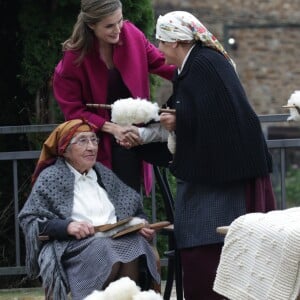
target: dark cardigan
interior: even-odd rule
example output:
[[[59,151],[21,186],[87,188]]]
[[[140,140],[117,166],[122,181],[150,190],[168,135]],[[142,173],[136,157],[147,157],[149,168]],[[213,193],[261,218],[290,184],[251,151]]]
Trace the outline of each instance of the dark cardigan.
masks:
[[[265,176],[271,171],[272,161],[261,128],[260,121],[248,102],[245,92],[233,67],[224,56],[214,50],[204,47],[198,43],[192,51],[181,73],[175,77],[173,94],[168,103],[169,107],[176,108],[176,134],[177,138],[176,153],[170,168],[176,177],[189,182],[213,184],[230,182]]]

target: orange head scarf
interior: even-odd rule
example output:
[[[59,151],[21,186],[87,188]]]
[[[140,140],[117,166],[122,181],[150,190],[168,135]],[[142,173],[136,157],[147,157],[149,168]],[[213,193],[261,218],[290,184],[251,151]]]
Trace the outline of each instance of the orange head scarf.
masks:
[[[44,143],[42,149],[38,162],[32,177],[32,185],[35,181],[42,170],[51,165],[56,161],[58,157],[62,156],[74,135],[79,132],[94,132],[96,128],[94,125],[84,120],[79,119],[75,119],[63,123],[56,127],[52,132]]]

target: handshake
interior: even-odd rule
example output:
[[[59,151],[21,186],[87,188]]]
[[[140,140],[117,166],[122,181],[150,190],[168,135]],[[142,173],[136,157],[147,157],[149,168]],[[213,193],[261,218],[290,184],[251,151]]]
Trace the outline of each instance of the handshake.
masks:
[[[170,142],[170,139],[174,140],[174,134],[169,135],[169,133],[173,133],[176,128],[176,115],[174,109],[160,109],[157,103],[153,103],[147,100],[138,98],[138,99],[128,98],[126,99],[122,99],[115,101],[112,105],[100,104],[86,104],[88,107],[112,109],[110,129],[106,131],[112,134],[120,145],[128,149],[136,146],[153,142],[164,142],[168,141],[168,144],[173,144],[174,149],[174,141]],[[175,153],[171,150],[170,148],[171,153]]]

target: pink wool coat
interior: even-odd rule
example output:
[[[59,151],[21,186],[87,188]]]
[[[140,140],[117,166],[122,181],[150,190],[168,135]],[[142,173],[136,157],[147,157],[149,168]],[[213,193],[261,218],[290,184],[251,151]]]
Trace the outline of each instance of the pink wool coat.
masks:
[[[55,69],[53,80],[53,87],[54,95],[64,115],[66,120],[77,118],[84,118],[95,125],[100,129],[106,121],[109,121],[109,112],[104,109],[88,109],[85,104],[88,103],[94,103],[105,104],[107,97],[108,70],[104,63],[100,58],[99,47],[95,40],[95,46],[83,59],[79,65],[74,61],[78,58],[79,53],[75,51],[66,51]],[[113,60],[115,66],[119,71],[125,84],[131,93],[133,98],[138,97],[148,99],[150,98],[150,92],[149,73],[155,74],[170,80],[176,67],[167,65],[166,66],[164,57],[158,49],[148,41],[143,33],[129,21],[125,21],[120,36],[120,41],[114,48]],[[103,133],[100,144],[98,156],[98,160],[111,169],[111,135]],[[146,192],[149,193],[151,186],[151,170],[148,164],[144,163],[144,180]]]

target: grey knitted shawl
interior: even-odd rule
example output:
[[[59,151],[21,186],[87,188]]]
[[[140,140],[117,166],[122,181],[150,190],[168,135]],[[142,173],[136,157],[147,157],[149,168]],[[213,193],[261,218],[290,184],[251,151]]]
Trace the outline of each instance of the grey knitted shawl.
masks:
[[[26,246],[26,266],[28,275],[32,278],[42,276],[44,286],[53,293],[53,299],[66,299],[69,288],[67,279],[61,263],[61,258],[69,242],[54,240],[43,244],[38,240],[39,231],[38,224],[38,220],[53,219],[66,219],[71,217],[73,205],[74,187],[74,175],[67,166],[62,158],[59,158],[55,164],[43,170],[39,176],[32,189],[31,193],[19,215],[19,221],[25,236]],[[109,197],[115,208],[117,217],[121,219],[131,216],[145,217],[140,195],[132,189],[124,184],[113,172],[101,164],[97,162],[94,168],[99,178],[100,177]],[[43,265],[48,265],[41,272],[38,261],[39,259],[43,259]],[[42,258],[38,258],[41,251],[43,251]]]

